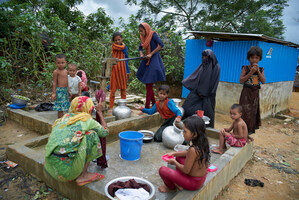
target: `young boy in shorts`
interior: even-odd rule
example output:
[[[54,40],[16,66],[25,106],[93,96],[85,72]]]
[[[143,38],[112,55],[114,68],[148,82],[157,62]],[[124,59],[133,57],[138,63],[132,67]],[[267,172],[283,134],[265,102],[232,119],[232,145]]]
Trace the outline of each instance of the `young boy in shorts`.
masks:
[[[216,147],[216,149],[212,149],[212,153],[222,154],[224,153],[223,149],[227,149],[225,141],[226,142],[231,146],[234,147],[242,147],[246,145],[247,138],[248,134],[247,126],[243,119],[241,118],[242,114],[242,106],[238,104],[233,104],[230,109],[230,116],[233,121],[232,125],[228,128],[224,128],[220,130],[219,137],[220,135],[219,143],[219,147]],[[233,131],[232,133],[230,132]]]
[[[168,95],[170,91],[170,89],[168,85],[161,85],[158,89],[158,95],[159,101],[158,101],[154,104],[152,108],[149,109],[141,107],[136,107],[136,108],[141,110],[141,111],[150,115],[151,115],[157,112],[161,115],[161,117],[165,119],[164,123],[161,126],[154,135],[154,140],[157,142],[162,142],[162,134],[164,129],[169,126],[172,126],[174,122],[175,121],[179,123],[181,121],[182,115],[181,111],[178,109],[172,99],[168,98]]]
[[[69,98],[68,79],[68,73],[66,69],[65,68],[67,64],[66,57],[64,54],[59,54],[55,56],[55,63],[57,67],[58,68],[54,70],[53,75],[53,85],[52,100],[56,100],[55,101],[53,109],[58,111],[58,118],[60,118],[63,116],[63,112],[68,110],[70,106]]]

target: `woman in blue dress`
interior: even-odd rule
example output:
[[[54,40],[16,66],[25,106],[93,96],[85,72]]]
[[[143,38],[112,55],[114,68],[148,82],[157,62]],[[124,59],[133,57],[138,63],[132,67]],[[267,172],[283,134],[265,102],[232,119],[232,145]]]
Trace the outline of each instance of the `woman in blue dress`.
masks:
[[[160,81],[166,81],[165,74],[165,70],[159,51],[164,45],[162,41],[155,31],[152,31],[150,26],[146,23],[141,23],[139,26],[139,30],[141,41],[139,48],[139,52],[141,57],[145,56],[143,55],[143,49],[145,49],[146,55],[146,59],[141,61],[140,65],[137,72],[137,77],[142,83],[146,84],[146,99],[145,108],[149,108],[151,101],[153,106],[155,103],[155,97],[153,89],[153,83]]]

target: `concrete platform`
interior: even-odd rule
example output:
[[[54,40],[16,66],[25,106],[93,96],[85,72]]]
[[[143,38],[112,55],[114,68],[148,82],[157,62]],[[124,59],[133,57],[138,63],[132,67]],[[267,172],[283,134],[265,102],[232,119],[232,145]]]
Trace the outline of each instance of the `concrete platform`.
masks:
[[[109,156],[108,168],[103,170],[94,163],[91,164],[89,170],[93,172],[98,172],[104,174],[106,178],[104,180],[81,187],[77,186],[74,182],[66,183],[58,182],[43,171],[44,158],[45,152],[44,148],[48,138],[48,134],[37,138],[8,146],[7,153],[9,160],[16,162],[25,170],[33,174],[70,199],[107,199],[104,190],[106,183],[115,178],[125,176],[136,176],[149,180],[155,187],[156,191],[154,199],[164,200],[173,199],[181,200],[184,199],[214,199],[219,192],[225,187],[234,176],[236,176],[246,163],[252,157],[253,144],[248,144],[242,148],[230,148],[222,155],[212,154],[211,163],[218,166],[218,171],[208,174],[204,187],[200,190],[196,191],[189,191],[185,190],[172,193],[161,193],[156,189],[163,183],[158,174],[158,170],[160,166],[167,165],[161,158],[162,154],[172,151],[164,147],[162,143],[148,143],[143,145],[140,159],[137,161],[130,161],[122,160],[119,155],[120,151],[119,141],[111,142],[107,147],[107,152]],[[209,137],[210,145],[217,144],[217,140]]]
[[[116,141],[118,138],[118,133],[122,131],[129,130],[134,130],[149,129],[161,125],[164,119],[157,113],[153,115],[146,115],[148,114],[139,115],[140,111],[136,110],[132,110],[132,114],[130,118],[120,120],[116,120],[112,114],[108,114],[104,117],[107,122],[107,125],[109,129],[109,134],[107,137],[108,142]],[[32,111],[28,111],[21,109],[7,109],[8,118],[9,118],[19,123],[25,127],[42,135],[51,133],[52,126],[57,117],[57,112],[53,111],[41,112]]]
[[[9,159],[19,164],[19,166],[42,180],[48,185],[54,188],[65,196],[71,199],[107,199],[104,192],[105,185],[112,179],[124,176],[135,176],[146,179],[152,183],[155,187],[156,191],[154,199],[164,200],[173,199],[179,200],[198,199],[211,200],[215,198],[218,194],[229,182],[233,178],[238,174],[252,155],[253,149],[253,143],[249,144],[242,148],[229,148],[222,156],[218,155],[212,154],[211,163],[218,166],[218,170],[212,173],[208,173],[206,181],[203,187],[197,191],[188,191],[184,190],[179,192],[165,194],[158,192],[157,188],[163,183],[158,173],[158,169],[162,166],[167,164],[160,157],[171,150],[165,148],[162,143],[147,143],[143,145],[140,160],[136,161],[126,161],[119,158],[120,150],[118,135],[121,131],[130,130],[143,130],[145,129],[154,131],[162,124],[163,120],[159,114],[150,115],[138,115],[136,110],[131,118],[108,122],[109,134],[107,137],[107,152],[110,158],[108,162],[109,168],[102,170],[93,163],[90,166],[90,171],[97,172],[104,174],[106,178],[104,180],[81,187],[78,187],[74,182],[66,183],[59,182],[54,179],[44,172],[43,167],[45,151],[45,145],[47,142],[49,134],[51,130],[55,113],[44,112],[41,114],[18,109],[7,111],[9,117],[26,127],[43,135],[33,139],[12,145],[9,145],[7,149],[7,155]],[[206,132],[209,137],[210,145],[218,144],[219,131],[215,129],[207,128]]]

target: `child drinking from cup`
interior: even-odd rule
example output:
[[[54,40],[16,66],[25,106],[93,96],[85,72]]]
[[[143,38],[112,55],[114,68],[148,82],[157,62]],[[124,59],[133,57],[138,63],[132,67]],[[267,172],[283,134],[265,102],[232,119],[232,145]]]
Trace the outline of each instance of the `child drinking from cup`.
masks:
[[[261,48],[257,46],[252,46],[249,50],[247,54],[247,58],[250,63],[250,65],[242,67],[242,71],[240,77],[240,83],[244,85],[240,97],[239,103],[243,108],[243,113],[242,118],[245,122],[247,126],[249,135],[255,133],[255,129],[258,129],[261,124],[260,110],[259,103],[259,95],[260,83],[264,84],[266,80],[264,73],[264,68],[259,67],[258,63],[262,60],[262,55],[263,53]]]

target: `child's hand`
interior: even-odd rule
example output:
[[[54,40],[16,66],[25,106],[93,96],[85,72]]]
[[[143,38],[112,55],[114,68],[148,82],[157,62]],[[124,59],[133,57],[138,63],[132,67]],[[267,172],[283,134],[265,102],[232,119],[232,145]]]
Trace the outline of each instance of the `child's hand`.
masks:
[[[52,100],[56,100],[56,94],[54,94],[56,93],[52,94],[52,97],[51,95]]]
[[[103,103],[100,97],[100,102],[99,100],[97,107],[96,105],[96,110],[97,112],[101,112],[103,109]]]
[[[141,106],[140,106],[137,104],[135,104],[134,107],[135,109],[140,110]]]
[[[259,67],[257,63],[254,63],[252,66],[251,70],[254,74],[258,69],[258,67]]]
[[[144,57],[144,55],[140,50],[140,57]]]
[[[147,55],[146,54],[146,59],[151,59],[152,55],[151,53]]]
[[[170,160],[165,161],[172,165],[174,165],[175,161],[175,159],[168,159]]]
[[[181,117],[177,116],[179,117],[176,117],[175,121],[176,123],[180,123],[181,121]]]
[[[176,157],[174,156],[175,152],[170,152],[172,153],[167,153],[168,156],[171,156]]]

